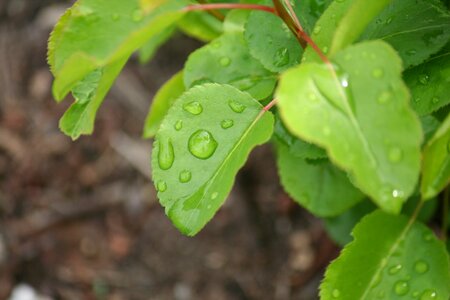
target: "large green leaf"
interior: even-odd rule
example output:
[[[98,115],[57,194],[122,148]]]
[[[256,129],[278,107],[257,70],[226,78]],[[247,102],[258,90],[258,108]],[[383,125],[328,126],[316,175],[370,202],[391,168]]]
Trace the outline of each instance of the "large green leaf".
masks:
[[[406,83],[410,89],[412,94],[412,105],[413,107],[419,115],[426,115],[436,111],[440,108],[450,103],[450,44],[443,52],[421,65],[407,70],[404,74],[404,78]]]
[[[154,97],[152,102],[150,111],[146,119],[144,128],[143,137],[148,138],[153,137],[156,133],[161,123],[168,111],[171,106],[174,102],[185,90],[183,79],[183,72],[181,71],[175,75],[161,87]]]
[[[99,0],[79,0],[73,7],[66,12],[57,25],[50,38],[48,60],[55,78],[53,89],[55,99],[61,99],[80,81],[95,70],[109,65],[130,56],[133,52],[141,47],[151,38],[164,30],[184,15],[181,9],[186,3],[185,1],[159,1],[165,3],[159,7],[153,9],[141,5],[141,1],[137,0],[124,1],[120,0],[103,1]],[[154,3],[149,3],[149,7],[153,8]]]
[[[194,235],[210,220],[223,203],[231,188],[236,174],[245,161],[252,148],[267,141],[271,136],[273,129],[273,117],[271,113],[263,113],[262,106],[249,95],[227,85],[207,84],[192,88],[181,96],[174,104],[161,125],[156,137],[152,159],[153,177],[160,201],[165,208],[167,214],[178,229],[185,234]]]
[[[420,170],[420,149],[422,134],[420,123],[408,104],[408,91],[401,79],[401,61],[391,47],[382,41],[375,41],[358,44],[336,54],[333,67],[316,63],[306,63],[285,73],[281,78],[276,97],[279,99],[280,114],[291,132],[307,141],[315,143],[326,149],[331,160],[348,172],[356,185],[386,211],[394,213],[400,212],[402,204],[414,190]]]
[[[423,199],[429,199],[435,196],[444,189],[446,185],[450,182],[450,116],[449,114],[445,121],[437,131],[433,137],[428,143],[424,150],[423,167],[423,173],[421,185],[421,191]]]
[[[339,215],[352,206],[363,199],[364,195],[351,184],[345,173],[333,165],[327,160],[318,160],[310,161],[294,156],[290,151],[288,147],[279,142],[276,143],[277,149],[277,164],[281,182],[284,188],[295,201],[307,209],[315,215],[323,217],[329,217]]]
[[[231,32],[223,35],[209,44],[199,49],[190,55],[185,67],[184,80],[186,86],[189,87],[207,82],[223,83],[232,85],[240,90],[248,92],[255,98],[259,100],[263,99],[271,95],[275,86],[276,78],[274,74],[267,70],[256,60],[250,55],[242,34],[238,32]]]
[[[422,63],[433,54],[437,52],[449,41],[450,35],[450,15],[448,11],[439,1],[421,0],[392,0],[390,5],[369,25],[362,39],[382,39],[390,44],[398,51],[404,62],[405,68]]]
[[[431,230],[419,223],[410,222],[406,216],[392,216],[380,211],[376,211],[362,220],[353,231],[354,241],[346,246],[339,257],[327,269],[320,293],[322,300],[335,299],[357,299],[362,300],[385,299],[393,300],[400,299],[434,299],[445,300],[450,298],[450,287],[449,260],[443,243],[436,238]]]

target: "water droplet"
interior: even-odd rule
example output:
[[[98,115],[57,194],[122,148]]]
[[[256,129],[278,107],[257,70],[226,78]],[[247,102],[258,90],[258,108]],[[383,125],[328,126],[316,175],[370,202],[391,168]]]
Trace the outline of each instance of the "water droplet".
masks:
[[[220,58],[220,62],[219,60],[221,66],[226,67],[228,67],[231,63],[231,59],[228,57],[224,57]]]
[[[403,155],[403,153],[401,149],[397,147],[394,147],[389,150],[389,152],[388,157],[390,162],[394,163],[398,162],[402,159]]]
[[[246,108],[246,106],[236,101],[232,100],[229,101],[229,106],[234,112],[238,113],[242,113]]]
[[[390,17],[386,20],[386,24],[390,24],[392,22],[393,18],[391,17]]]
[[[331,133],[331,128],[327,126],[324,126],[322,130],[322,131],[325,136],[329,136]]]
[[[422,293],[422,294],[420,298],[420,300],[433,300],[437,299],[437,293],[435,291],[428,289],[426,290]]]
[[[175,156],[174,155],[174,149],[172,143],[170,139],[163,139],[159,141],[159,145],[158,160],[159,167],[163,170],[167,170],[171,168],[173,164]]]
[[[199,130],[190,136],[188,144],[188,148],[192,155],[200,159],[207,159],[212,156],[217,148],[218,144],[214,138],[211,133],[205,130]]]
[[[134,11],[132,15],[132,20],[135,22],[140,22],[143,18],[143,14],[141,10],[139,9],[138,9]]]
[[[419,80],[420,83],[424,85],[427,85],[429,82],[429,75],[425,74],[421,74],[423,75],[420,75]]]
[[[392,93],[389,91],[385,91],[383,92],[379,95],[378,100],[377,98],[378,103],[383,104],[387,103],[392,97]]]
[[[319,24],[317,27],[316,25],[314,29],[313,30],[313,34],[317,35],[318,34],[320,33],[322,28],[321,27]]]
[[[372,71],[372,76],[375,78],[382,78],[384,76],[384,72],[381,68],[377,68]]]
[[[433,97],[432,100],[433,103],[435,104],[439,103],[440,99],[437,97]]]
[[[202,113],[203,112],[203,108],[201,104],[199,102],[195,101],[188,103],[183,106],[183,109],[188,112],[194,115],[198,115]]]
[[[421,98],[420,97],[416,97],[415,99],[414,97],[414,101],[417,103],[421,101]]]
[[[322,50],[323,53],[326,54],[327,54],[329,49],[326,45]]]
[[[184,170],[180,172],[179,177],[179,181],[182,183],[186,183],[190,181],[192,177],[192,176],[191,172],[187,170]]]
[[[416,298],[418,297],[420,293],[417,291],[416,291],[412,293],[412,295],[415,299]]]
[[[218,192],[215,192],[211,194],[211,200],[215,200],[218,196],[219,195]]]
[[[395,199],[403,199],[404,197],[404,192],[400,190],[394,189],[392,192],[392,197]]]
[[[213,207],[209,204],[207,206],[208,211],[209,210]]]
[[[314,102],[315,102],[319,99],[318,98],[315,93],[311,92],[308,92],[307,96],[309,100],[310,100]]]
[[[229,119],[225,120],[224,119],[221,123],[221,127],[224,129],[226,129],[230,128],[234,125],[234,121]]]
[[[282,67],[288,64],[290,59],[289,51],[288,49],[284,47],[285,48],[281,48],[276,51],[273,58],[274,62],[274,65],[277,67]]]
[[[432,233],[425,232],[423,236],[424,240],[428,242],[432,241],[434,236]]]
[[[416,53],[417,55],[417,51],[415,49],[411,49],[407,51],[406,50],[406,55],[411,56],[415,55]]]
[[[175,124],[174,126],[175,130],[179,131],[181,130],[183,126],[183,122],[182,120],[178,120]]]
[[[398,273],[402,268],[402,265],[400,264],[398,264],[394,266],[389,269],[388,272],[390,275],[394,275]]]
[[[394,288],[394,292],[398,295],[400,296],[405,295],[407,294],[409,290],[409,286],[408,282],[404,281],[399,281],[395,284]]]
[[[218,40],[214,41],[211,45],[212,47],[217,49],[221,47],[222,45],[222,43]]]
[[[113,21],[118,21],[120,19],[120,15],[116,13],[113,13],[111,17]]]
[[[420,260],[416,262],[414,266],[414,269],[417,273],[422,274],[427,272],[429,268],[428,264],[424,261],[422,260]]]
[[[332,293],[332,297],[335,298],[339,298],[340,296],[340,291],[337,289],[333,289]]]
[[[157,186],[157,190],[160,192],[165,192],[167,190],[167,186],[166,182],[161,180],[162,181],[158,181]]]

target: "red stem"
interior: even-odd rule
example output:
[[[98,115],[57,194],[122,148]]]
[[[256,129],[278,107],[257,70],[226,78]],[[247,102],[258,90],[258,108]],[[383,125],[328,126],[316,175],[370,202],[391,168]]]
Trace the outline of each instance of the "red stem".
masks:
[[[317,45],[303,30],[299,29],[297,32],[297,33],[301,39],[305,40],[307,44],[311,46],[315,52],[319,55],[320,59],[325,63],[331,65],[331,61],[328,58]]]
[[[187,11],[203,11],[207,10],[226,9],[236,9],[257,10],[263,11],[277,15],[277,13],[275,9],[271,7],[263,5],[252,4],[224,3],[217,3],[213,4],[199,4],[189,5],[182,10]]]
[[[278,103],[278,99],[274,99],[262,109],[264,110],[262,111],[266,112],[268,111],[274,106]]]

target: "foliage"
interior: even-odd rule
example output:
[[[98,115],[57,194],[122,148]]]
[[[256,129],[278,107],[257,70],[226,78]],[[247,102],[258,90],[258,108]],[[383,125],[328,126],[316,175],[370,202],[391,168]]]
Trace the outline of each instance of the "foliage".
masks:
[[[448,203],[448,191],[444,192],[450,180],[450,14],[447,1],[433,0],[289,0],[213,1],[197,3],[181,0],[79,0],[60,19],[49,40],[48,62],[55,77],[52,93],[59,102],[71,91],[74,102],[61,119],[60,126],[63,132],[74,139],[93,131],[96,114],[115,79],[134,52],[138,51],[141,63],[149,61],[159,47],[178,30],[207,43],[190,55],[183,70],[173,76],[155,96],[144,128],[144,138],[155,137],[152,159],[153,180],[161,203],[172,222],[182,233],[192,236],[199,232],[221,207],[232,187],[235,176],[253,148],[269,141],[275,146],[281,184],[297,203],[317,216],[325,218],[325,226],[333,238],[345,247],[339,257],[328,267],[320,292],[321,299],[448,299],[450,295],[450,266],[445,247],[423,223],[436,221],[438,202]],[[442,232],[445,237],[448,223],[443,213]]]

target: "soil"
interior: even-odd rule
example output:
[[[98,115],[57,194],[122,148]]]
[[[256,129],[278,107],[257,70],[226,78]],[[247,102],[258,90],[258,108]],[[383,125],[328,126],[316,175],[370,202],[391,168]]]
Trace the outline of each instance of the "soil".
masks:
[[[72,99],[56,105],[51,95],[52,78],[46,63],[46,44],[50,30],[70,1],[44,0],[1,0],[0,5],[0,299],[7,299],[14,287],[21,283],[30,285],[43,296],[55,299],[316,299],[324,268],[337,254],[339,249],[329,240],[320,222],[291,201],[279,185],[272,149],[268,146],[257,148],[237,177],[235,186],[224,206],[200,234],[193,238],[183,237],[172,225],[158,203],[150,177],[151,141],[143,141],[140,136],[145,116],[154,93],[168,78],[182,68],[187,55],[202,44],[178,33],[161,49],[151,63],[140,66],[133,57],[108,96],[98,115],[94,134],[73,142],[58,130],[58,121]]]

